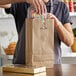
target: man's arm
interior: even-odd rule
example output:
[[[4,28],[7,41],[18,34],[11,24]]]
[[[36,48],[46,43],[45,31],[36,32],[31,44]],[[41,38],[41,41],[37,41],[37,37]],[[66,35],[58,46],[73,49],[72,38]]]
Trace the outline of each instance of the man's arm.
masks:
[[[48,14],[47,18],[50,18],[54,19],[54,25],[57,32],[61,41],[63,41],[67,46],[71,46],[72,45],[74,40],[74,36],[72,31],[71,24],[69,23],[65,23],[64,25],[52,14]]]
[[[32,5],[33,5],[36,10],[37,13],[41,14],[46,12],[46,9],[45,2],[48,2],[50,0],[0,0],[0,5],[3,5],[11,3],[24,2],[26,2]]]
[[[11,3],[23,2],[27,2],[27,0],[0,0],[0,5],[3,5]],[[30,1],[31,0],[29,0],[29,1]]]
[[[11,6],[11,4],[8,4],[4,5],[0,5],[0,8],[10,8]]]
[[[70,23],[67,23],[63,25],[61,24],[63,23],[59,22],[56,27],[56,29],[60,38],[67,46],[71,46],[73,43],[74,37]]]
[[[2,5],[12,3],[23,2],[32,3],[36,1],[36,0],[0,0],[0,5]],[[37,1],[41,2],[39,1],[47,2],[50,0],[38,0]]]

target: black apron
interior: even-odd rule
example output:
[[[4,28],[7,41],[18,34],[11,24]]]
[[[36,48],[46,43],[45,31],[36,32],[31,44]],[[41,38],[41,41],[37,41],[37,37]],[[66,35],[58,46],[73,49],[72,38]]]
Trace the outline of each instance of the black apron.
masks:
[[[25,62],[25,47],[26,45],[25,45],[25,24],[22,26],[21,32],[19,33],[19,39],[18,39],[18,43],[17,43],[16,49],[14,54],[14,59],[13,59],[13,62],[14,64],[26,64],[26,62]],[[61,64],[61,48],[60,48],[59,38],[57,33],[56,30],[54,31],[54,64]],[[51,3],[47,3],[47,5],[46,5],[48,7],[49,4],[49,7],[50,7],[51,4],[51,9],[49,8],[49,9],[47,8],[47,10],[48,12],[52,12],[53,13],[53,3],[52,4]],[[52,1],[52,0],[51,0]],[[50,10],[51,10],[51,11]]]

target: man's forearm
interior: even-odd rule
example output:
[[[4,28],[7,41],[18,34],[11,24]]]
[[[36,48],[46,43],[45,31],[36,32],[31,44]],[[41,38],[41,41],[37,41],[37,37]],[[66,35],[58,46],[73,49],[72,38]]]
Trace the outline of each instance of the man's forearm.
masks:
[[[28,2],[32,0],[0,0],[0,5],[6,5],[4,4],[14,3],[23,2],[27,2],[30,3]]]
[[[71,30],[71,27],[68,27],[66,31],[65,25],[64,27],[60,22],[56,28],[57,31],[60,38],[66,45],[71,46],[73,43],[73,39],[74,37],[72,31],[67,30],[69,29]],[[66,23],[66,25],[70,25],[70,23]]]
[[[11,6],[11,4],[8,4],[4,5],[0,5],[0,8],[10,8]]]

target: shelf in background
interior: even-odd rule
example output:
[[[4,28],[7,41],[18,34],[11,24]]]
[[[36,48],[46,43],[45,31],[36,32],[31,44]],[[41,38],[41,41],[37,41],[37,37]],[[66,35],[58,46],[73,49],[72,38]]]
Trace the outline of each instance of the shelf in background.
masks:
[[[8,15],[2,15],[4,16],[0,15],[0,19],[3,19],[12,18],[14,17],[10,14]]]
[[[7,55],[7,57],[10,61],[11,60],[13,59],[13,55]]]
[[[62,54],[62,57],[76,57],[76,53],[75,53],[69,52],[71,53]]]
[[[70,16],[76,16],[76,12],[70,12]]]

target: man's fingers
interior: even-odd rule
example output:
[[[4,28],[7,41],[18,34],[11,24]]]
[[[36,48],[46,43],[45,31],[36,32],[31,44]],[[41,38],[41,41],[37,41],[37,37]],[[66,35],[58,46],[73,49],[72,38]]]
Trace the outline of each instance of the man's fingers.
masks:
[[[38,1],[39,0],[35,0],[35,1],[38,11],[37,13],[41,14],[41,10],[40,5]]]
[[[42,14],[46,12],[46,8],[45,3],[43,0],[32,0],[32,3],[31,3],[34,7],[36,11],[38,14]]]
[[[47,12],[45,3],[48,2],[48,0],[42,0],[44,11],[45,14]],[[45,2],[45,1],[46,1],[47,2]]]
[[[43,7],[44,9],[44,13],[47,13],[46,5],[44,3]]]
[[[48,19],[52,17],[51,16],[48,12],[47,17]]]
[[[46,12],[46,6],[44,1],[43,0],[39,0],[39,2],[41,9],[41,14],[42,14]]]
[[[40,9],[42,15],[44,12],[44,6],[43,8],[44,5],[42,0],[38,0],[39,6],[40,4]]]
[[[48,13],[47,16],[48,19],[54,19],[54,15],[50,13]]]
[[[38,11],[37,6],[35,2],[34,1],[33,5],[36,11],[37,13]]]
[[[34,4],[36,8],[38,11],[37,13],[42,14],[46,12],[46,8],[45,3],[41,0],[34,0],[35,2],[35,4]]]
[[[43,8],[42,0],[38,0],[38,2],[40,6],[40,13],[41,15],[43,11],[44,13]]]

